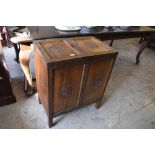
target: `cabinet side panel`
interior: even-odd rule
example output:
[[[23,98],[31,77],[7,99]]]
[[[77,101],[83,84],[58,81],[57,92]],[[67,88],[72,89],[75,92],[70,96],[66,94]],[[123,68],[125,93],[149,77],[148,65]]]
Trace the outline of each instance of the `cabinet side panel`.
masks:
[[[40,54],[37,48],[34,45],[34,47],[35,55],[34,53],[35,58],[35,62],[36,78],[37,88],[39,99],[40,97],[40,100],[44,107],[46,111],[47,113],[48,111],[48,80],[47,75],[48,77],[47,68],[46,64],[43,63],[42,58],[41,56],[40,58]]]
[[[80,87],[81,85],[81,81],[83,70],[83,65],[73,65],[75,66],[60,68],[55,70],[54,73],[54,95],[53,101],[54,103],[53,107],[54,113],[55,114],[67,111],[67,110],[76,108],[79,96]]]

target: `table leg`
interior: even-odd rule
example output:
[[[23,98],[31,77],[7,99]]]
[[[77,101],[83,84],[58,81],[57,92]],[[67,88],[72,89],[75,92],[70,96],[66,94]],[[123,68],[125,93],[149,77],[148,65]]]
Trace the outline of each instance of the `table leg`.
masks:
[[[144,41],[144,37],[141,37],[139,41],[139,45],[140,44]]]
[[[19,63],[19,58],[20,46],[17,44],[13,43],[14,48],[15,50],[16,56],[15,60]]]
[[[150,38],[145,38],[144,41],[143,41],[141,46],[137,54],[136,59],[136,64],[139,64],[140,60],[139,61],[140,56],[146,47],[148,47],[148,46],[150,43]]]
[[[109,46],[112,46],[113,45],[113,41],[115,40],[111,40],[109,44]]]

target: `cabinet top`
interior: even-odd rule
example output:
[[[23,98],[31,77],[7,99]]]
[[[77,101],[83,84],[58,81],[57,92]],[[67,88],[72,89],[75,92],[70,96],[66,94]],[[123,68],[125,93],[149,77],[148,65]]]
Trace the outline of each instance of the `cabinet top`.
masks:
[[[87,57],[99,55],[103,55],[113,53],[117,52],[116,51],[108,45],[99,40],[94,37],[74,37],[76,38],[50,39],[44,40],[40,40],[34,41],[34,45],[38,48],[41,53],[47,60],[51,62],[55,62],[60,61],[73,59]]]

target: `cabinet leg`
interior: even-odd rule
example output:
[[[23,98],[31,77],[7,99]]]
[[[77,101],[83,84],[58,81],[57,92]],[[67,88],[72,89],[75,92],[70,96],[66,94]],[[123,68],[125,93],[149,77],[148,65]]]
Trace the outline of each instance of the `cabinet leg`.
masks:
[[[52,117],[48,117],[48,125],[50,129],[53,125],[53,118]]]
[[[97,101],[95,105],[96,109],[99,109],[101,105],[101,101],[98,101],[98,103]]]
[[[40,98],[38,96],[39,104],[42,104]]]

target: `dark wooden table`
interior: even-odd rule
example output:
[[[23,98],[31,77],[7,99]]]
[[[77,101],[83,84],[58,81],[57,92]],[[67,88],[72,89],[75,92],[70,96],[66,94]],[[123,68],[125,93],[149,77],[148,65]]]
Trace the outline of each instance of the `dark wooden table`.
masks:
[[[79,31],[73,32],[74,31],[70,32],[61,31],[57,30],[54,26],[29,26],[28,28],[30,32],[30,36],[26,39],[24,41],[24,38],[19,40],[18,42],[20,43],[27,42],[32,42],[33,40],[37,40],[55,38],[73,37],[86,36],[94,36],[101,39],[102,40],[114,40],[119,39],[138,38],[144,38],[144,42],[142,43],[140,48],[138,51],[136,58],[136,62],[138,65],[139,61],[139,58],[144,49],[148,46],[150,40],[149,39],[151,34],[154,33],[155,33],[155,29],[149,27],[139,26],[131,27],[128,29],[123,29],[117,26],[110,27],[108,28],[103,26],[99,26],[90,30],[85,27],[81,27],[83,28]]]
[[[31,26],[33,27],[28,27],[31,36],[33,40],[43,39],[54,38],[70,37],[87,36],[94,36],[99,37],[104,39],[102,40],[117,39],[133,38],[144,37],[149,35],[153,32],[155,32],[155,29],[154,29],[147,27],[135,27],[125,30],[127,29],[122,29],[118,27],[113,27],[107,28],[99,26],[93,29],[89,30],[84,27],[79,31],[73,32],[74,31],[69,32],[61,31],[57,30],[54,26],[41,26],[35,27],[37,26]]]

